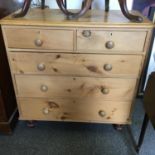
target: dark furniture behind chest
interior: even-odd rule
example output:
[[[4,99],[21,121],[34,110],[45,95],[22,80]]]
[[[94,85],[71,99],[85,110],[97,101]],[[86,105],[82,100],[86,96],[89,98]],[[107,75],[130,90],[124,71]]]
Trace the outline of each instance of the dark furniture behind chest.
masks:
[[[6,53],[3,39],[2,38],[2,32],[0,28],[0,133],[11,133],[17,119],[18,118],[16,102],[14,91],[12,83],[11,76],[8,63],[6,56]],[[20,5],[19,0],[13,1],[15,0],[0,0],[0,19],[12,12],[16,10]]]

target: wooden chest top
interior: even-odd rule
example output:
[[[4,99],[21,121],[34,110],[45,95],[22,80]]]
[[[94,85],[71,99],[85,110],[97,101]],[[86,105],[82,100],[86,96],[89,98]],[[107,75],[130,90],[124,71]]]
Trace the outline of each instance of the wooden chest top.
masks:
[[[1,24],[12,25],[17,25],[42,26],[56,26],[65,27],[63,26],[72,27],[86,27],[84,26],[91,27],[111,27],[109,26],[116,27],[140,27],[144,28],[153,27],[153,23],[150,22],[147,18],[143,17],[144,19],[143,23],[134,23],[130,21],[123,16],[121,11],[111,10],[113,11],[108,12],[108,13],[103,10],[93,10],[89,11],[82,17],[78,19],[74,20],[67,20],[65,16],[60,10],[44,9],[46,10],[36,9],[30,9],[30,10],[26,16],[21,18],[12,18],[12,15],[7,16],[7,17],[2,20],[1,19]],[[135,12],[132,13],[139,15],[141,13]]]

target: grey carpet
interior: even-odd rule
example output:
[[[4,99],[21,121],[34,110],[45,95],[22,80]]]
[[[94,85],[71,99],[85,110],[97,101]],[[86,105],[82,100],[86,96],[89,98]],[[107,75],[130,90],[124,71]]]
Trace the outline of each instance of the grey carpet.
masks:
[[[137,141],[142,123],[143,118],[144,114],[141,101],[136,99],[136,103],[134,108],[133,121],[132,125],[129,127],[125,126],[123,131],[117,131],[110,125],[75,123],[66,123],[44,122],[37,122],[37,127],[31,129],[27,127],[24,121],[19,121],[15,130],[14,131],[13,135],[9,136],[0,134],[0,155],[136,155],[134,148],[134,141]],[[150,124],[149,124],[143,145],[139,154],[142,155],[155,155],[155,132]]]

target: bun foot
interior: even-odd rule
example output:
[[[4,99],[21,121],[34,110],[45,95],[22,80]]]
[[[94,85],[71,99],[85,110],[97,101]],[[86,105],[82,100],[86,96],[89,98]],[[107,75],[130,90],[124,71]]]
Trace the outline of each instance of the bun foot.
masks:
[[[137,153],[139,153],[140,149],[140,147],[137,147],[136,150]]]
[[[34,121],[27,121],[27,127],[32,128],[36,127],[35,126]]]
[[[113,124],[114,129],[118,131],[122,131],[123,129],[123,125],[119,124]]]

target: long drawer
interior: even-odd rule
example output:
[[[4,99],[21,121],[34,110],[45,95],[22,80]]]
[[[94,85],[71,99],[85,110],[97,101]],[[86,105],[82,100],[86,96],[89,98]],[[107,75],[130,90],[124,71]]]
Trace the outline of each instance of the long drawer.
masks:
[[[17,75],[15,76],[17,88],[17,93],[18,97],[35,97],[66,98],[71,98],[80,99],[78,98],[84,99],[89,98],[98,100],[99,98],[103,100],[121,101],[125,101],[132,100],[136,83],[136,79],[130,79],[108,78],[99,78],[77,77],[72,77],[50,76],[41,76],[27,75],[29,76],[21,75]]]
[[[4,32],[6,36],[7,40],[7,46],[10,48],[30,49],[43,49],[64,50],[68,50],[72,51],[73,49],[73,30],[53,29],[49,29],[33,28],[15,27],[11,27],[7,28],[4,28]]]
[[[132,77],[137,78],[141,69],[142,56],[134,55],[105,55],[83,54],[65,54],[59,53],[61,54],[55,53],[34,53],[14,52],[10,52],[9,56],[12,67],[12,69],[13,73],[22,74],[38,74],[63,75],[84,76],[105,77]]]
[[[121,123],[121,124],[125,123],[129,123],[130,119],[129,117],[131,108],[131,103],[129,102],[121,102],[113,101],[115,102],[106,101],[100,100],[102,99],[96,100],[92,100],[91,98],[83,100],[79,99],[75,100],[71,99],[46,99],[48,98],[43,99],[39,99],[29,98],[30,99],[24,98],[19,98],[20,108],[21,112],[20,119],[27,120],[43,120],[64,121],[69,121],[84,122],[113,123]]]
[[[110,31],[99,30],[95,30],[83,29],[77,31],[77,49],[78,51],[83,50],[85,50],[90,53],[94,52],[95,53],[102,53],[105,51],[113,52],[120,51],[125,53],[126,52],[142,52],[144,47],[145,40],[146,38],[147,32],[143,31],[122,31],[116,30],[118,31],[114,31],[108,30]]]

